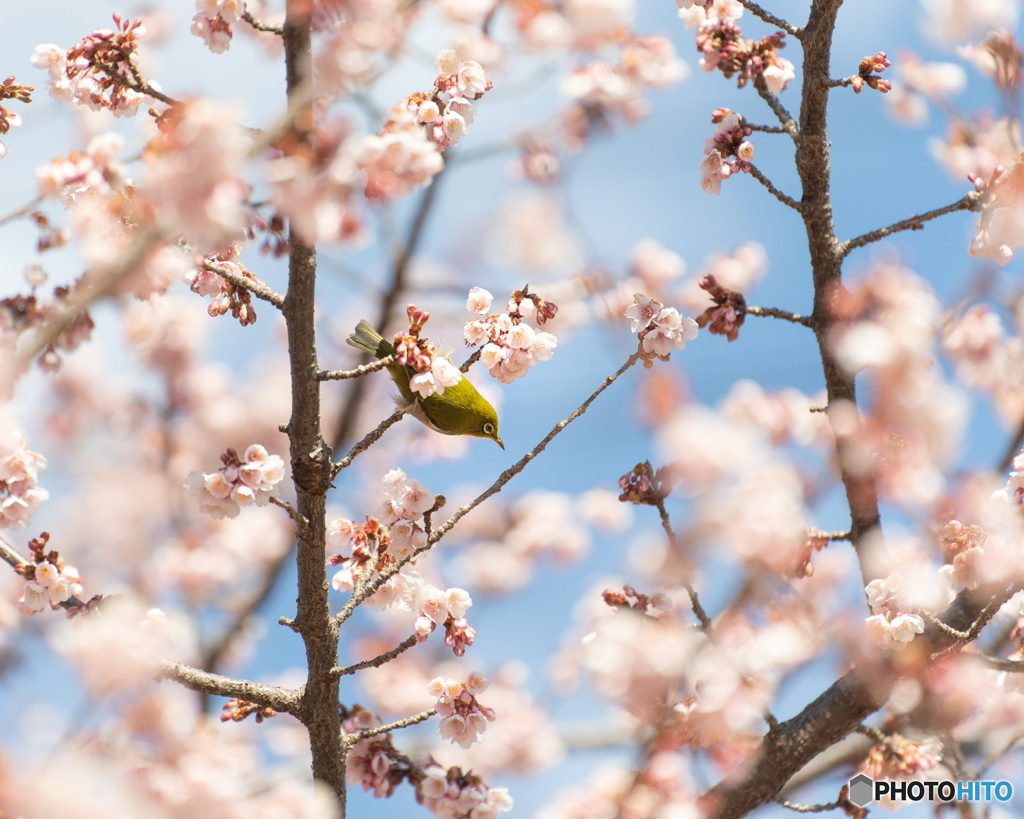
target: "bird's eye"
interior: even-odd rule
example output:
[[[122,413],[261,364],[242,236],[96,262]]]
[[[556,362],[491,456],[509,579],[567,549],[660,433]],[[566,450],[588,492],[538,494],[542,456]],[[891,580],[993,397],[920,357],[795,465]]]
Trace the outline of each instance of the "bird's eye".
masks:
[[[489,435],[493,435],[495,431],[495,427],[493,423],[487,421],[483,426],[483,430],[485,434]]]

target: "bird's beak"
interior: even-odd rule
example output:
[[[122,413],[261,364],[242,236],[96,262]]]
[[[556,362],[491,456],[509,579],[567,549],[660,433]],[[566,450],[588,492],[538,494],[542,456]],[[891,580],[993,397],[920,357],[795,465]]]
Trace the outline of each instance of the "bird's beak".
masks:
[[[495,435],[494,439],[503,450],[505,449],[504,445],[500,437],[496,436]]]

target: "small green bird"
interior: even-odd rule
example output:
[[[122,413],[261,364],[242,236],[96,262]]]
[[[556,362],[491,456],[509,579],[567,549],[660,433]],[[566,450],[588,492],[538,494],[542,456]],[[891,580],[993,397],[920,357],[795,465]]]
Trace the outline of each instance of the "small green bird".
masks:
[[[396,397],[396,403],[431,429],[446,435],[468,435],[492,439],[504,450],[504,445],[498,433],[498,417],[495,409],[464,375],[457,383],[446,388],[442,394],[435,393],[423,399],[410,388],[410,378],[414,373],[411,367],[396,362],[386,368],[401,394]],[[369,325],[368,321],[362,320],[346,341],[349,345],[382,359],[396,353],[396,348]]]

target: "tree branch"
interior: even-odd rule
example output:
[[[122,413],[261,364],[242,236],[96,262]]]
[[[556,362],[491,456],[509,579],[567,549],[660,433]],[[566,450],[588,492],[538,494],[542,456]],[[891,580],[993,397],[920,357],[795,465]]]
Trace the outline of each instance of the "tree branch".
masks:
[[[840,256],[845,257],[853,250],[901,231],[922,229],[925,222],[935,219],[946,214],[962,210],[978,210],[981,205],[981,193],[973,191],[949,205],[916,215],[841,243],[839,247]]]
[[[167,660],[161,660],[159,666],[159,670],[155,680],[170,679],[191,690],[209,695],[237,698],[284,713],[296,714],[300,702],[301,689],[292,689],[255,683],[251,681],[232,678],[205,671]]]
[[[204,260],[200,266],[204,269],[216,274],[236,287],[246,290],[258,298],[271,304],[280,309],[284,302],[284,296],[270,288],[263,280],[249,278],[234,271],[210,263]]]

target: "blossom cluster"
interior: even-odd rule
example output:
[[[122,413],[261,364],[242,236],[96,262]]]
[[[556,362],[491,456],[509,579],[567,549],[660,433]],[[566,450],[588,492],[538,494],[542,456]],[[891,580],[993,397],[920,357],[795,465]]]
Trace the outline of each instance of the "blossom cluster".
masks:
[[[231,241],[241,240],[251,226],[252,218],[248,202],[252,187],[244,178],[244,166],[250,145],[249,139],[242,129],[229,123],[237,115],[228,107],[200,100],[193,100],[170,108],[158,117],[159,133],[147,146],[144,156],[146,167],[137,187],[138,204],[146,210],[145,219],[155,223],[171,235],[184,237],[192,250],[202,253],[223,250]]]
[[[328,564],[341,566],[332,579],[332,586],[339,591],[350,591],[368,578],[366,571],[376,573],[387,567],[406,560],[428,544],[424,515],[442,506],[445,498],[431,494],[419,481],[409,478],[402,469],[388,471],[382,482],[384,497],[376,518],[369,518],[365,524],[357,525],[351,520],[337,519],[328,526],[328,543],[336,548],[346,544],[351,547],[351,554],[335,554],[328,558]],[[464,617],[472,604],[471,596],[461,588],[442,589],[426,582],[420,574],[405,566],[378,588],[367,602],[376,609],[396,608],[412,612],[416,616],[414,631],[417,641],[422,642],[440,625],[445,629],[445,644],[459,657],[475,639],[475,631]]]
[[[482,673],[474,672],[464,681],[436,677],[430,683],[428,689],[431,695],[436,698],[435,709],[442,717],[439,727],[439,732],[442,737],[466,749],[479,740],[486,727],[488,721],[494,721],[495,711],[482,705],[476,697],[488,687],[488,680]]]
[[[35,326],[43,324],[56,312],[65,309],[70,296],[75,292],[75,288],[62,285],[54,288],[52,298],[38,297],[35,292],[10,296],[0,300],[0,343],[13,343],[13,336]],[[94,325],[88,311],[81,311],[72,317],[60,331],[55,339],[48,344],[37,360],[38,367],[45,372],[55,372],[60,369],[62,361],[58,351],[70,352],[90,338]],[[45,279],[44,275],[34,280],[39,284]],[[0,389],[7,389],[10,385],[0,385]],[[14,375],[8,372],[3,377]]]
[[[48,491],[38,486],[38,478],[40,470],[46,467],[46,460],[42,455],[28,449],[21,433],[15,432],[8,437],[0,451],[0,528],[24,528],[39,505],[49,497]]]
[[[82,597],[82,579],[77,569],[64,563],[56,551],[46,551],[45,547],[49,539],[49,534],[45,532],[30,542],[33,562],[16,566],[17,573],[26,578],[26,583],[18,602],[18,609],[25,614],[34,614],[48,607],[56,609],[73,597]]]
[[[619,478],[618,485],[623,490],[617,499],[621,502],[626,502],[641,505],[659,505],[664,497],[668,495],[671,490],[671,482],[668,468],[662,467],[656,473],[648,460],[637,464],[630,472]]]
[[[852,80],[851,84],[855,92],[859,93],[865,85],[882,93],[886,93],[891,90],[892,84],[889,80],[883,79],[875,75],[882,73],[891,63],[884,52],[879,51],[872,55],[862,59],[858,67],[858,73]]]
[[[31,94],[35,88],[30,85],[22,85],[15,82],[15,76],[9,76],[0,83],[0,101],[7,99],[12,99],[27,103],[31,102]],[[21,116],[4,105],[0,105],[0,134],[8,133],[10,129],[19,127],[21,123]],[[7,155],[7,146],[0,141],[0,160]]]
[[[113,131],[95,136],[85,150],[75,150],[65,157],[56,158],[37,167],[36,172],[37,187],[40,196],[56,198],[66,204],[70,204],[83,195],[94,195],[105,199],[122,187],[127,177],[126,169],[116,158],[123,148],[124,138]]]
[[[472,287],[467,300],[467,310],[476,317],[464,326],[464,336],[467,346],[483,345],[479,359],[494,378],[504,385],[525,375],[530,368],[540,361],[550,359],[557,344],[557,338],[551,333],[535,330],[523,320],[532,317],[540,326],[557,314],[557,305],[529,292],[527,287],[515,291],[507,304],[507,313],[488,314],[493,298],[491,293],[479,287]]]
[[[262,445],[252,444],[245,450],[244,457],[240,459],[236,451],[230,447],[220,456],[224,466],[212,473],[192,472],[186,480],[184,485],[189,495],[199,506],[201,512],[208,514],[215,519],[234,518],[239,514],[241,507],[251,505],[264,506],[269,502],[272,492],[284,477],[284,463],[280,456],[269,454]]]
[[[447,387],[453,386],[461,380],[462,374],[449,359],[437,354],[433,345],[419,335],[425,323],[429,318],[429,313],[411,304],[406,309],[411,324],[407,333],[397,335],[394,340],[397,361],[411,368],[415,374],[410,377],[409,388],[423,399],[434,394],[442,395]]]
[[[116,12],[113,16],[116,29],[95,29],[80,42],[65,50],[53,44],[38,45],[32,56],[32,62],[35,67],[48,70],[49,76],[47,88],[53,98],[74,101],[93,110],[107,109],[117,116],[133,116],[146,96],[138,90],[140,85],[137,51],[138,41],[147,32],[141,20],[123,20]]]
[[[228,50],[232,37],[232,26],[238,23],[244,9],[244,0],[196,0],[197,13],[193,17],[191,24],[191,32],[202,39],[213,53],[221,53]]]
[[[445,49],[439,53],[436,63],[439,72],[432,92],[415,92],[392,108],[379,134],[368,136],[363,140],[358,157],[358,167],[366,173],[365,194],[372,199],[389,199],[401,196],[425,184],[443,168],[441,153],[446,147],[457,144],[475,117],[473,102],[493,87],[478,62],[459,60],[453,49]]]
[[[983,186],[985,193],[984,203],[977,227],[977,232],[968,249],[971,255],[994,259],[1002,267],[1013,259],[1013,247],[1024,245],[1024,162],[1017,162],[1007,172],[999,165],[987,184]]]
[[[873,746],[860,769],[874,779],[892,779],[910,777],[919,777],[921,773],[936,768],[942,758],[942,743],[937,737],[930,737],[923,741],[913,741],[896,732],[885,737],[884,741]]]
[[[243,265],[236,261],[241,251],[241,246],[237,243],[232,243],[227,252],[211,254],[205,258],[203,266],[195,268],[185,279],[191,291],[203,296],[213,297],[207,309],[209,316],[214,317],[230,312],[243,327],[254,323],[257,317],[250,290],[230,282],[215,271],[225,268],[237,276],[257,282],[256,276]]]
[[[718,108],[712,114],[712,122],[717,125],[714,134],[705,140],[705,155],[699,166],[701,174],[701,188],[705,193],[717,195],[720,191],[722,181],[738,171],[749,171],[755,150],[754,145],[746,138],[752,133],[741,116],[725,108]]]
[[[733,0],[718,0],[712,4],[695,3],[688,6],[680,6],[680,17],[696,28],[696,45],[701,54],[700,65],[706,71],[720,70],[727,79],[738,74],[738,86],[743,87],[748,80],[761,78],[771,94],[779,94],[795,76],[795,69],[791,62],[780,56],[777,51],[785,47],[783,32],[776,32],[759,40],[747,40],[736,21],[742,15],[743,6]]]
[[[686,65],[677,57],[672,40],[662,36],[631,37],[623,44],[617,61],[598,60],[576,68],[565,77],[562,84],[562,93],[574,103],[563,117],[569,143],[578,146],[583,144],[592,132],[608,125],[613,116],[619,116],[627,122],[637,122],[648,114],[650,106],[644,95],[645,90],[667,87],[684,79],[687,73]]]
[[[697,323],[691,318],[682,316],[675,308],[666,307],[661,303],[638,293],[634,295],[634,304],[627,308],[624,315],[631,320],[631,332],[637,333],[640,343],[639,351],[646,363],[656,358],[666,360],[672,349],[684,349],[687,341],[694,339],[698,333]]]
[[[706,274],[698,280],[698,286],[710,295],[714,303],[695,319],[698,327],[708,327],[710,333],[724,335],[730,342],[737,339],[739,330],[745,319],[746,300],[741,293],[722,287],[712,274]]]
[[[458,766],[446,769],[436,763],[424,768],[426,775],[417,787],[417,799],[436,816],[448,819],[492,819],[497,815],[511,811],[514,803],[506,788],[489,786],[478,776],[471,773],[464,773]]]
[[[345,564],[333,581],[336,589],[351,589],[367,564],[375,559],[377,568],[383,568],[394,562],[404,560],[428,544],[423,516],[437,507],[438,499],[417,480],[408,477],[402,469],[395,469],[387,472],[382,481],[384,496],[376,518],[369,518],[366,524],[358,525],[351,520],[340,518],[328,525],[328,545],[336,547],[347,545],[352,547],[352,555],[335,555],[328,561],[333,565]]]
[[[607,589],[602,592],[602,598],[606,605],[612,608],[629,608],[646,615],[656,617],[672,608],[672,602],[669,596],[663,592],[659,592],[652,595],[641,593],[630,585],[626,584],[620,590]]]
[[[865,588],[868,601],[873,614],[867,618],[866,625],[869,631],[879,642],[882,647],[891,648],[903,643],[912,641],[916,635],[924,631],[924,619],[913,610],[915,606],[907,584],[902,575],[895,573],[885,578],[874,579]]]

